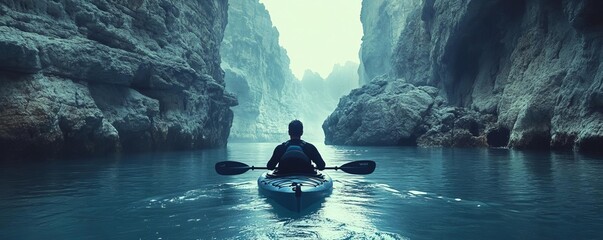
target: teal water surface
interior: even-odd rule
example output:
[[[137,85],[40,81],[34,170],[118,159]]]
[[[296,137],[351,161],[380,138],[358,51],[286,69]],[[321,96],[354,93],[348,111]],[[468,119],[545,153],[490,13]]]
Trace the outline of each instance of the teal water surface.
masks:
[[[459,149],[331,146],[316,144],[329,166],[339,165],[352,160],[371,159],[378,163],[374,174],[362,176],[329,171],[334,183],[333,193],[317,206],[301,214],[288,212],[258,193],[256,181],[261,171],[252,171],[236,176],[221,176],[214,173],[214,163],[224,160],[235,160],[262,167],[270,156],[275,144],[261,143],[231,143],[227,148],[187,152],[147,154],[105,158],[0,163],[0,239],[282,239],[291,238],[324,239],[601,239],[603,235],[603,159],[572,153],[526,152],[501,149]]]

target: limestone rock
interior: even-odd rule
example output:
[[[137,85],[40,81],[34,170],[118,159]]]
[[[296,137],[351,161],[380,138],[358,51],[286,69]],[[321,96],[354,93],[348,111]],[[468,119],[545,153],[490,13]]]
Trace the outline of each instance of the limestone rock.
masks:
[[[300,110],[280,100],[292,92],[288,89],[301,87],[289,68],[289,59],[285,50],[278,43],[279,32],[272,25],[269,13],[258,0],[230,1],[229,11],[229,19],[221,49],[223,59],[222,66],[225,71],[226,88],[235,94],[240,104],[233,108],[234,116],[230,139],[234,141],[279,141],[287,137],[286,128],[288,122],[300,116]]]
[[[26,1],[4,0],[0,2],[0,63],[0,147],[2,151],[19,158],[32,152],[44,156],[159,150],[225,146],[232,120],[232,111],[228,108],[237,104],[236,99],[224,89],[223,72],[220,67],[219,47],[227,20],[227,0],[203,1],[168,1],[160,0],[140,1],[132,0],[115,2],[103,0],[85,1],[68,0],[52,1]]]
[[[463,108],[453,107],[449,107],[439,104],[430,109],[430,111],[425,118],[425,122],[424,129],[428,130],[417,139],[417,145],[422,146],[467,147],[485,147],[489,146],[488,135],[495,127],[495,116],[488,114],[483,114]]]
[[[415,84],[428,84],[442,89],[451,105],[474,109],[482,113],[496,115],[498,127],[509,130],[508,146],[520,148],[556,148],[588,150],[590,142],[603,134],[598,126],[603,126],[603,117],[589,101],[601,91],[601,41],[603,21],[586,6],[602,5],[592,0],[579,1],[561,1],[555,4],[548,4],[538,1],[515,2],[511,1],[472,1],[462,4],[451,2],[426,2],[420,11],[433,11],[432,17],[413,22],[415,32],[406,31],[407,40],[400,39],[398,53],[396,57],[398,75],[414,80]],[[425,48],[422,60],[408,61],[408,55],[416,55],[411,50],[420,44]],[[410,70],[416,63],[427,63],[428,68],[417,71]]]
[[[416,142],[417,134],[425,116],[434,103],[436,90],[429,87],[418,88],[401,80],[393,81],[382,75],[358,89],[353,90],[350,94],[341,99],[335,111],[324,121],[323,128],[326,136],[325,143],[330,144],[357,145],[412,145]]]
[[[603,46],[603,20],[596,10],[603,6],[600,1],[588,0],[546,2],[534,0],[522,1],[437,1],[427,0],[409,13],[391,59],[395,79],[402,79],[416,86],[431,86],[439,89],[438,94],[443,100],[444,107],[461,108],[477,122],[479,131],[477,136],[470,132],[436,128],[432,126],[446,126],[444,118],[435,117],[434,123],[427,127],[426,136],[419,138],[419,144],[436,145],[484,145],[496,147],[574,149],[589,151],[600,151],[603,147],[603,113],[601,109],[601,97],[603,90],[603,70],[601,65]],[[452,143],[445,136],[448,131],[459,135],[458,139],[483,138],[468,144]],[[362,117],[364,109],[350,110]],[[365,30],[365,34],[371,34],[378,30]],[[435,116],[436,109],[425,117]],[[362,22],[369,27],[376,24]],[[373,4],[365,1],[362,6]],[[404,105],[404,101],[392,104]],[[377,37],[372,34],[365,39]],[[483,119],[479,116],[491,116]]]
[[[96,106],[87,87],[87,83],[75,83],[69,80],[53,77],[46,77],[41,74],[4,76],[0,76],[0,121],[3,125],[0,129],[0,145],[8,157],[32,157],[43,154],[55,155],[62,152],[67,153],[79,153],[113,151],[118,150],[118,133],[104,118],[102,113]]]
[[[421,0],[389,1],[391,0],[372,0],[370,1],[363,1],[361,13],[360,17],[362,22],[364,35],[362,39],[360,54],[361,63],[358,69],[359,81],[360,86],[370,82],[373,78],[383,74],[389,74],[392,69],[391,58],[393,54],[401,32],[406,26],[407,18],[414,9],[421,4]]]

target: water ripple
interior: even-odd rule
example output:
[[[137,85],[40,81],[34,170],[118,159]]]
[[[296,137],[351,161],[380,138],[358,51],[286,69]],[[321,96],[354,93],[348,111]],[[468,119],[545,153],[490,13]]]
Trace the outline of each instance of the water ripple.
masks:
[[[603,222],[603,162],[574,154],[528,153],[509,150],[457,149],[434,149],[383,147],[318,146],[330,165],[339,165],[357,159],[373,159],[378,162],[376,171],[370,175],[352,175],[337,171],[328,172],[335,179],[333,193],[311,209],[300,214],[281,208],[258,192],[256,181],[260,171],[251,171],[237,176],[219,176],[214,171],[214,162],[240,157],[257,166],[263,165],[273,149],[274,144],[229,144],[228,149],[156,154],[133,157],[127,156],[116,162],[90,161],[56,161],[45,163],[1,166],[0,201],[0,239],[280,239],[284,238],[339,239],[600,239]]]

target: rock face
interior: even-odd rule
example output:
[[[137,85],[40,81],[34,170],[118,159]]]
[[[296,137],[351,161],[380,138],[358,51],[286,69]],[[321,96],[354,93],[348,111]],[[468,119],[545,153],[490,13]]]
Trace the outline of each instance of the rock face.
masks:
[[[268,12],[258,0],[240,0],[230,2],[228,13],[229,19],[221,49],[223,59],[222,66],[225,72],[226,88],[237,96],[240,105],[233,108],[234,116],[230,139],[234,141],[272,141],[287,138],[287,123],[296,118],[300,118],[299,109],[292,108],[288,101],[280,101],[301,87],[289,68],[289,59],[285,51],[278,43],[279,32],[273,26]],[[289,97],[290,101],[296,97]]]
[[[394,52],[400,34],[406,25],[407,17],[414,9],[421,4],[422,0],[406,0],[402,1],[380,0],[366,0],[362,2],[361,18],[364,34],[360,51],[360,56],[361,62],[358,71],[360,86],[369,82],[374,78],[380,75],[389,73],[392,70],[391,57]]]
[[[227,1],[172,1],[155,0],[139,1],[133,0],[116,2],[103,0],[85,1],[68,0],[52,1],[23,1],[1,0],[0,5],[0,66],[0,150],[10,156],[80,154],[116,152],[182,149],[222,146],[226,144],[233,115],[229,107],[236,104],[236,99],[224,91],[223,73],[220,67],[219,47],[227,20]]]
[[[442,106],[434,108],[422,119],[430,129],[418,129],[415,134],[419,134],[416,144],[432,146],[455,145],[470,136],[475,138],[463,145],[505,146],[517,148],[574,149],[587,151],[603,149],[603,113],[601,101],[603,94],[602,44],[603,38],[603,17],[594,10],[603,8],[603,2],[591,0],[558,0],[550,2],[531,0],[519,1],[438,1],[426,0],[408,16],[406,26],[402,32],[392,59],[394,73],[389,81],[401,81],[418,86],[429,86],[436,87],[443,102]],[[470,134],[455,134],[461,129],[450,129],[450,122],[461,124]],[[342,112],[364,112],[350,107],[336,110]],[[390,131],[395,138],[400,127],[391,127]],[[404,102],[393,102],[392,105],[404,105]],[[453,113],[455,117],[447,117],[446,112]],[[327,128],[335,127],[325,122]],[[459,137],[441,138],[446,135]],[[346,143],[339,140],[332,143]]]
[[[422,125],[422,120],[434,104],[438,89],[431,87],[418,87],[399,81],[390,81],[383,77],[378,77],[371,82],[358,89],[354,90],[340,101],[336,109],[324,123],[325,139],[325,144],[366,145],[392,145],[405,144],[416,141],[415,131]]]
[[[230,139],[233,141],[270,142],[287,139],[287,124],[294,119],[301,119],[305,126],[304,138],[314,140],[323,138],[320,126],[328,114],[334,109],[336,102],[342,94],[347,92],[356,86],[357,78],[352,73],[356,71],[358,65],[351,63],[335,66],[333,72],[326,81],[317,74],[307,71],[307,77],[299,81],[295,78],[289,67],[289,59],[285,50],[279,44],[279,32],[272,24],[268,10],[257,0],[230,1],[229,12],[229,22],[226,28],[221,50],[223,58],[222,66],[225,72],[226,89],[237,96],[240,105],[233,108],[234,116]]]

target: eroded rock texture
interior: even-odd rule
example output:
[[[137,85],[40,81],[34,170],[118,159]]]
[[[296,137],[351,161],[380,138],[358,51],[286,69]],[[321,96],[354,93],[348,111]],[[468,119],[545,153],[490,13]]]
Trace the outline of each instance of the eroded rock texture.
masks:
[[[603,92],[603,70],[601,66],[603,33],[603,17],[594,9],[602,9],[603,2],[591,0],[565,0],[543,1],[534,0],[458,1],[441,1],[425,0],[409,15],[391,60],[394,72],[389,81],[401,81],[418,86],[435,86],[444,102],[441,107],[436,106],[422,120],[429,129],[417,129],[418,136],[416,144],[429,146],[456,145],[508,146],[518,148],[528,148],[598,150],[603,149],[603,113],[601,105]],[[456,136],[456,130],[446,127],[465,118],[470,126],[462,128],[471,134],[451,138],[453,142],[442,138],[447,132],[451,136]],[[476,138],[465,144],[455,143],[470,136]],[[453,118],[446,117],[447,108],[455,109]],[[389,131],[394,138],[401,128],[393,127]],[[355,109],[340,109],[336,111],[362,111]],[[391,105],[404,105],[404,102],[395,102]],[[407,116],[399,115],[401,121]],[[345,143],[340,140],[332,143]]]
[[[203,148],[225,145],[233,115],[229,107],[236,104],[236,99],[225,92],[220,60],[219,49],[227,19],[227,0],[191,1],[139,0],[119,1],[103,0],[81,1],[73,0],[45,1],[1,0],[0,5],[0,103],[0,147],[3,152],[13,156],[105,153],[121,151],[140,151]]]
[[[354,90],[340,101],[338,107],[323,124],[326,138],[325,143],[330,144],[363,145],[391,145],[406,144],[410,142],[415,142],[417,137],[415,133],[422,124],[424,118],[436,100],[437,89],[427,86],[419,87],[399,81],[390,81],[386,78],[379,77],[360,88]]]

